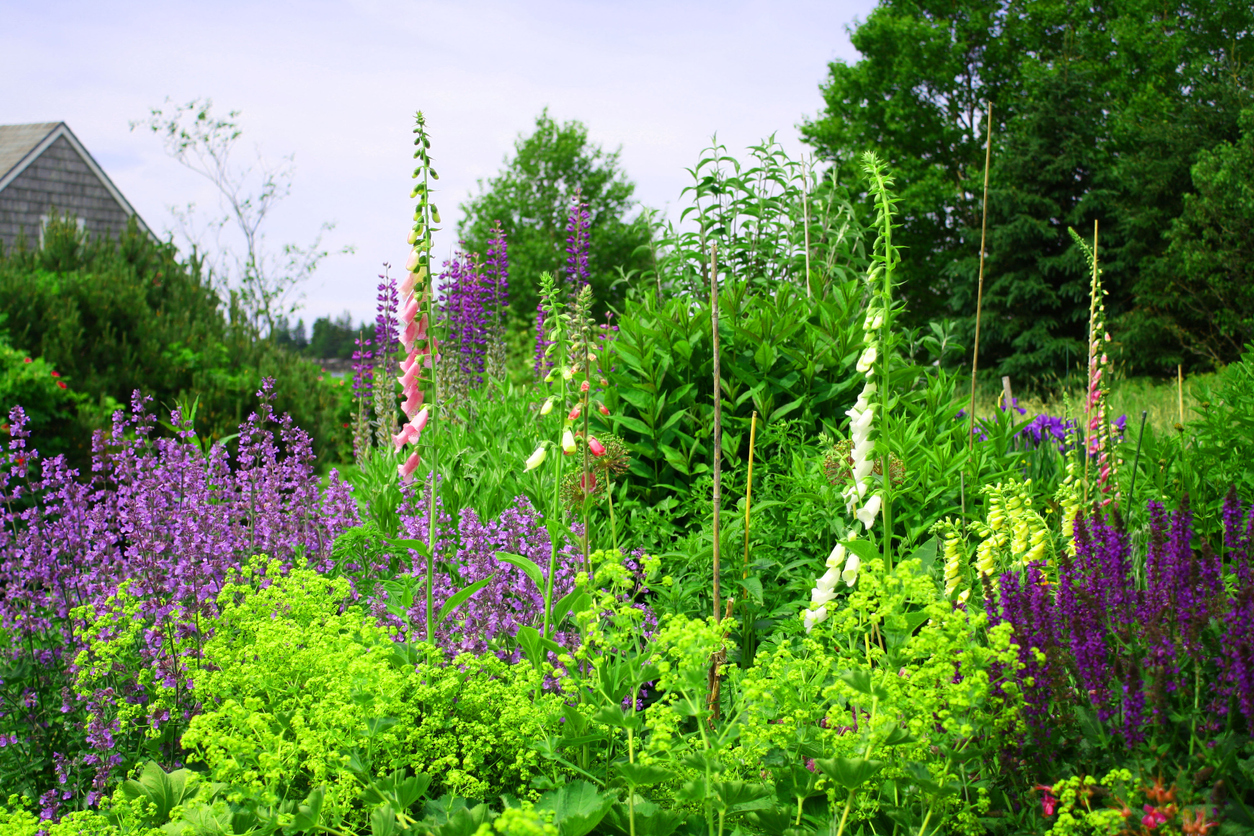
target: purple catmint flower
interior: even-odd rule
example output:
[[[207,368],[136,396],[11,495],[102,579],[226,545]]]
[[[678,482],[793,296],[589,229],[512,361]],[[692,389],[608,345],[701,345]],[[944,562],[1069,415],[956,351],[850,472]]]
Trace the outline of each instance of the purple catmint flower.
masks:
[[[228,573],[257,553],[329,567],[331,543],[340,531],[358,521],[349,487],[332,471],[326,488],[320,490],[309,436],[272,410],[272,382],[264,382],[260,408],[241,426],[234,458],[221,443],[204,452],[177,410],[171,416],[175,437],[158,439],[146,401],[135,394],[130,415],[115,414],[111,432],[94,436],[91,472],[82,477],[59,457],[45,460],[26,446],[25,414],[18,408],[9,413],[12,437],[0,463],[0,659],[26,672],[0,689],[0,737],[16,741],[0,749],[0,774],[26,773],[42,793],[53,786],[75,798],[75,808],[107,794],[113,778],[150,745],[144,738],[153,733],[165,741],[161,759],[177,764],[179,730],[199,708],[193,676],[216,613],[216,598]],[[108,677],[77,678],[105,658],[112,660]],[[117,625],[94,630],[90,614],[118,617]],[[121,722],[123,704],[134,719]],[[114,657],[112,643],[124,642]],[[56,817],[61,807],[46,808]]]

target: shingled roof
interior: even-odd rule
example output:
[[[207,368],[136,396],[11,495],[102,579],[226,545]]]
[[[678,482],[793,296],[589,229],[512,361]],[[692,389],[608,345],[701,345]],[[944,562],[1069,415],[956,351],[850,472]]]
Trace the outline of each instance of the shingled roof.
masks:
[[[64,122],[16,125],[0,125],[0,242],[8,250],[23,232],[30,246],[37,243],[44,224],[53,211],[73,213],[92,236],[120,236],[130,216],[135,216],[141,229],[148,231],[148,227]]]

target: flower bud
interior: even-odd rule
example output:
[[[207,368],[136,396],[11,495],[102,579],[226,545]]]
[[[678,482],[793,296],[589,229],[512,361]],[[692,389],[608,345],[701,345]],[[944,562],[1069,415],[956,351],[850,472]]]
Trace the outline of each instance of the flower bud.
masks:
[[[602,415],[608,416],[610,414],[610,410],[608,408],[605,404],[601,403],[602,404],[598,404],[598,409]]]
[[[589,383],[585,379],[580,385],[580,393],[586,393],[589,391],[590,387]]]
[[[581,412],[581,404],[576,404],[569,413],[567,420],[569,421],[573,421],[577,420],[580,416]]]
[[[594,437],[589,437],[588,442],[590,452],[595,456],[600,457],[606,453],[606,448],[601,442]]]
[[[566,430],[563,434],[561,444],[563,453],[568,455],[574,453],[576,449],[576,444],[574,436],[570,430]]]
[[[532,470],[540,466],[545,460],[547,452],[545,445],[540,445],[526,461],[525,464],[524,472]]]
[[[552,411],[554,403],[554,397],[549,397],[544,402],[539,412],[541,416],[547,415]]]

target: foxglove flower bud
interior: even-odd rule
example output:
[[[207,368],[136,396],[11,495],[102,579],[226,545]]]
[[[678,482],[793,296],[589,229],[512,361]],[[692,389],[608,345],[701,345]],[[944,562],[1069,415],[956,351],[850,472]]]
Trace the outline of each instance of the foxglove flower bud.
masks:
[[[546,460],[547,450],[544,445],[540,445],[525,462],[524,473],[537,468]]]

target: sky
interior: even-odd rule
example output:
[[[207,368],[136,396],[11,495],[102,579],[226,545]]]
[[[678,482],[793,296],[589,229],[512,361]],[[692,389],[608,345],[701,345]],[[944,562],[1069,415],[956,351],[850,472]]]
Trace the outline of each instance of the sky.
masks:
[[[425,112],[440,189],[433,197],[445,221],[434,242],[437,259],[452,255],[461,205],[501,169],[517,138],[530,133],[542,108],[556,121],[578,120],[587,126],[591,141],[607,150],[621,149],[620,162],[641,203],[676,217],[690,168],[715,134],[734,156],[772,133],[794,157],[804,152],[796,126],[823,108],[819,87],[832,60],[857,61],[847,29],[872,11],[874,0],[771,2],[648,0],[613,2],[458,0],[454,2],[219,0],[211,3],[5,0],[0,39],[0,124],[65,121],[152,230],[182,243],[172,209],[194,205],[198,228],[221,211],[214,185],[168,156],[158,135],[129,126],[155,108],[209,98],[219,117],[236,110],[241,135],[230,157],[237,168],[253,165],[255,193],[258,158],[274,163],[293,156],[291,190],[263,222],[264,248],[277,255],[285,244],[309,245],[325,222],[336,225],[321,241],[332,252],[302,287],[300,316],[307,322],[348,311],[355,322],[373,318],[375,287],[384,262],[403,266],[414,207],[411,193],[413,113]]]

